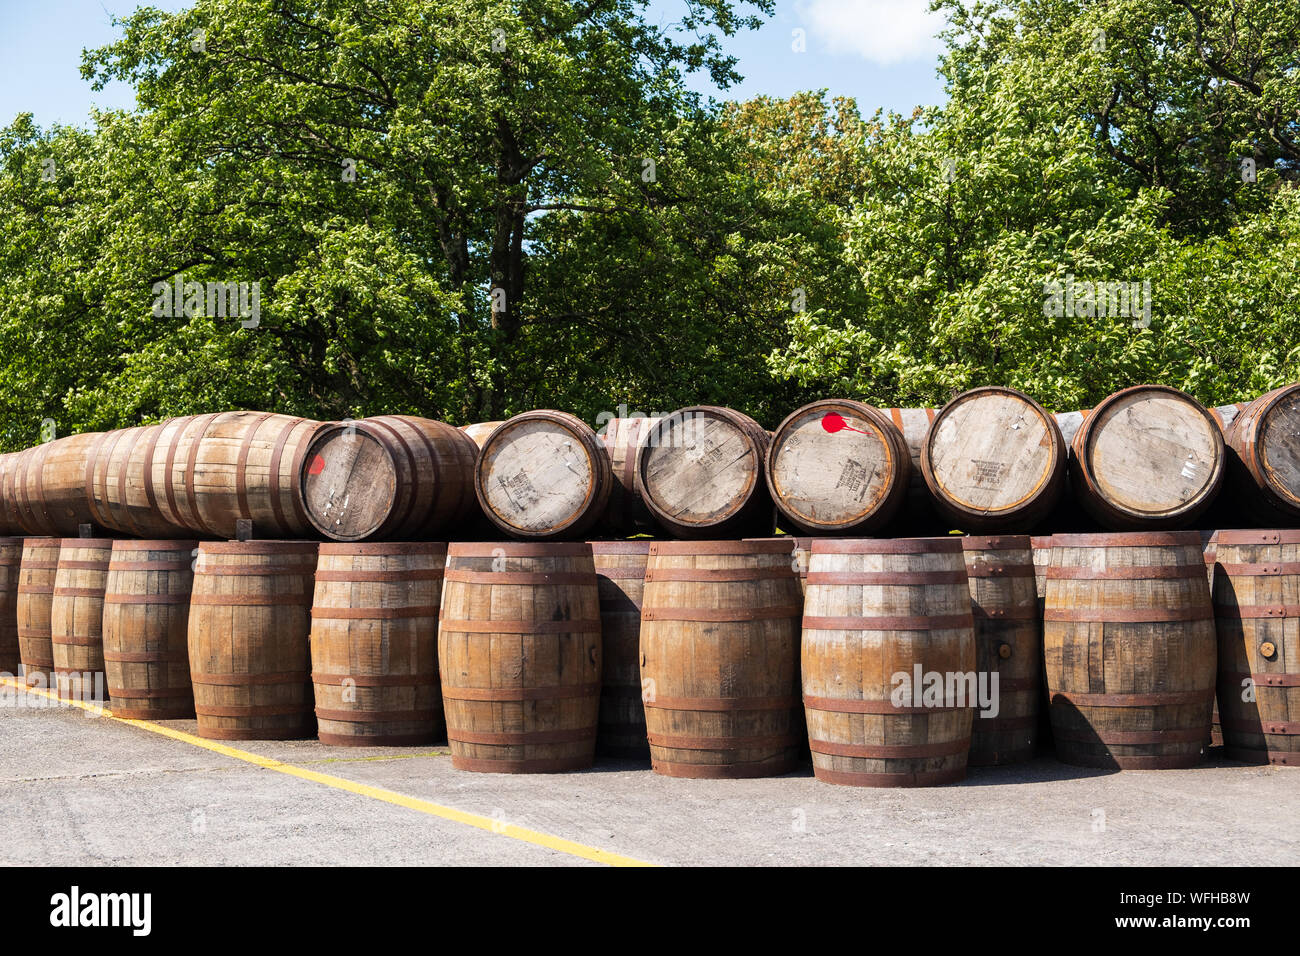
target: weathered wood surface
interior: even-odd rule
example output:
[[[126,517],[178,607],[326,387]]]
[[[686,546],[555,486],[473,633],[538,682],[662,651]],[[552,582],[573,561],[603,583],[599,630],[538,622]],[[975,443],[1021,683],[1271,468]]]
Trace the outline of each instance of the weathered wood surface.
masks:
[[[1041,640],[1047,583],[1047,571],[1051,561],[1051,535],[1031,537],[1031,549],[1034,568],[1040,638],[1039,656],[1040,704],[1038,715],[1036,754],[1054,754],[1054,743],[1051,730],[1050,709],[1050,702],[1047,689],[1046,665],[1041,652]]]
[[[649,749],[640,670],[640,633],[646,569],[651,542],[647,540],[591,542],[599,593],[603,666],[597,746],[597,754],[648,761]]]
[[[1103,526],[1119,531],[1187,527],[1208,508],[1222,484],[1226,459],[1223,437],[1214,417],[1190,396],[1166,386],[1142,385],[1114,393],[1096,407],[1074,436],[1071,462],[1073,486],[1081,504]]]
[[[1268,525],[1285,525],[1300,522],[1300,382],[1267,393],[1249,404],[1228,429],[1226,437],[1230,452],[1229,482],[1235,498],[1255,520]]]
[[[593,430],[574,415],[552,410],[536,410],[517,415],[496,429],[480,451],[475,472],[475,489],[484,512],[503,532],[515,538],[552,540],[575,536],[593,527],[604,515],[613,482],[608,452]]]
[[[1043,643],[1057,757],[1066,762],[1086,766],[1147,769],[1196,766],[1203,758],[1214,698],[1216,637],[1200,537],[1196,532],[1152,532],[1143,534],[1055,535],[1048,574]]]
[[[106,579],[103,615],[103,654],[108,694],[113,699],[112,713],[118,717],[147,720],[193,718],[195,714],[187,645],[187,629],[198,542],[191,540],[114,540]]]
[[[641,497],[660,525],[671,535],[686,538],[725,537],[744,534],[765,535],[774,531],[775,509],[767,491],[764,474],[769,435],[752,419],[734,410],[710,406],[692,406],[668,414],[647,434],[638,451],[636,482]]]
[[[591,546],[585,543],[451,543],[449,548],[438,640],[439,667],[452,765],[461,770],[506,773],[559,772],[587,768],[594,760],[603,665],[599,597]]]
[[[973,611],[977,673],[997,674],[998,713],[988,718],[977,712],[972,722],[969,766],[1007,765],[1031,759],[1035,754],[1043,693],[1040,614],[1037,600],[1033,555],[1029,536],[1020,535],[970,536],[961,538]]]
[[[302,460],[300,482],[303,509],[314,528],[328,539],[345,541],[426,539],[462,530],[479,515],[473,482],[477,448],[465,433],[442,422],[411,416],[383,416],[323,426],[310,444]]]
[[[505,422],[501,421],[489,421],[461,426],[460,430],[465,433],[480,450],[495,429]]]
[[[113,543],[111,539],[64,538],[61,543],[51,604],[51,634],[53,666],[59,696],[82,701],[96,700],[105,687],[102,626],[105,590]]]
[[[798,639],[802,600],[790,559],[790,546],[783,538],[766,540],[654,542],[649,551],[641,624],[641,675],[652,765],[656,773],[675,777],[740,778],[778,775],[790,771],[798,762],[803,745],[798,689]]]
[[[199,735],[211,739],[301,739],[315,736],[309,648],[310,619],[318,545],[310,542],[287,541],[207,542],[200,544],[192,591],[187,640]]]
[[[636,417],[608,420],[597,432],[603,442],[609,457],[613,481],[603,520],[604,528],[615,534],[628,535],[657,532],[659,528],[654,516],[642,500],[636,482],[637,456],[642,439],[661,421],[661,417]]]
[[[1214,611],[1218,630],[1218,704],[1223,742],[1230,758],[1253,763],[1300,766],[1300,531],[1266,529],[1257,531],[1218,531],[1215,537]]]
[[[1057,505],[1064,490],[1068,449],[1053,417],[1027,395],[1008,388],[986,387],[965,392],[946,404],[933,421],[922,444],[921,463],[923,477],[940,513],[963,529],[982,531],[1027,531],[1040,524]]]
[[[102,437],[102,433],[83,433],[43,443],[18,454],[12,465],[13,471],[5,496],[13,502],[18,523],[29,535],[64,537],[77,535],[81,524],[93,522],[91,503],[87,495],[88,474],[94,448]]]
[[[190,532],[165,516],[173,511],[166,503],[165,462],[155,463],[154,458],[160,438],[171,426],[171,421],[159,424],[111,431],[100,434],[91,449],[86,476],[86,487],[90,502],[91,522],[100,527],[143,538],[184,538]]]
[[[389,543],[343,544],[328,543],[320,546],[312,611],[311,644],[312,677],[319,739],[325,744],[351,746],[398,746],[427,744],[446,738],[437,661],[437,628],[447,547],[444,543]]]
[[[0,537],[0,672],[12,675],[20,674],[21,661],[19,648],[17,610],[18,588],[23,547],[23,539],[19,537]]]
[[[793,412],[776,429],[767,453],[765,473],[768,490],[783,518],[793,529],[810,534],[865,533],[881,529],[894,517],[907,494],[911,467],[911,456],[901,433],[881,411],[864,403],[839,399],[814,402]]]
[[[0,535],[11,536],[21,536],[25,531],[19,519],[15,484],[17,471],[17,465],[21,452],[0,454]]]
[[[61,542],[58,538],[31,537],[24,539],[17,594],[16,611],[20,656],[27,685],[54,688],[53,671],[54,664],[51,637],[51,607]]]
[[[974,674],[977,659],[970,595],[961,541],[954,538],[913,538],[888,540],[818,539],[813,540],[803,620],[802,649],[803,694],[815,776],[827,782],[854,786],[889,787],[931,786],[959,781],[965,777],[975,701],[947,687],[947,674]],[[938,673],[946,687],[933,697],[913,685],[919,667],[921,674]]]

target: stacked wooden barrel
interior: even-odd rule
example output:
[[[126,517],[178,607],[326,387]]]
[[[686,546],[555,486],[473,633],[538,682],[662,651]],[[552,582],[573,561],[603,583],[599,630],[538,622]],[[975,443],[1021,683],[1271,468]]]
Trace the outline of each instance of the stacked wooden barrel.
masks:
[[[101,437],[100,433],[85,433],[43,443],[20,453],[13,464],[12,480],[5,494],[15,506],[18,524],[30,535],[64,537],[77,535],[81,525],[92,521],[91,504],[87,494],[87,473],[94,462],[93,451]]]
[[[87,539],[69,538],[61,542],[50,613],[53,667],[59,696],[82,701],[103,700],[105,682],[102,629],[105,591],[113,543],[111,539]]]
[[[1229,476],[1237,500],[1253,518],[1267,526],[1283,526],[1300,522],[1300,382],[1267,393],[1249,403],[1235,419],[1225,435],[1231,453]]]
[[[23,544],[23,539],[15,537],[0,537],[0,673],[16,675],[20,672],[21,662],[19,647],[17,617],[17,602]]]
[[[54,687],[53,672],[54,663],[51,636],[51,610],[61,542],[58,538],[33,537],[24,539],[17,592],[16,613],[20,656],[25,678],[29,686]]]
[[[654,533],[659,530],[654,516],[642,500],[636,484],[636,470],[638,450],[645,436],[661,421],[661,417],[634,417],[609,419],[598,431],[608,455],[613,479],[603,521],[605,528],[614,534]]]
[[[87,472],[87,491],[91,507],[90,515],[92,522],[103,528],[144,538],[184,537],[187,529],[167,516],[180,517],[167,497],[165,457],[154,460],[163,434],[174,435],[181,420],[173,419],[163,423],[103,433],[95,444]]]
[[[624,758],[648,759],[649,751],[639,663],[641,620],[646,570],[651,542],[647,540],[591,542],[599,592],[603,667],[597,747],[597,754]]]

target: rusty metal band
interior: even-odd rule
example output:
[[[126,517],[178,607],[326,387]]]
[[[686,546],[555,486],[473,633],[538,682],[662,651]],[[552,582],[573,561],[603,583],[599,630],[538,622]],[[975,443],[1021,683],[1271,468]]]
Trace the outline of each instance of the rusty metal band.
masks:
[[[361,710],[337,710],[315,707],[315,714],[318,719],[325,720],[364,723],[374,723],[408,721],[434,721],[441,710],[441,703],[436,706],[430,706],[422,709],[381,711]]]
[[[699,555],[728,555],[749,556],[763,554],[779,554],[788,555],[792,549],[791,543],[783,538],[750,539],[719,541],[700,541],[696,540],[676,541],[655,541],[650,544],[648,555],[653,556],[664,556],[687,557]]]
[[[858,630],[873,631],[896,630],[933,630],[973,628],[974,622],[970,611],[963,614],[928,616],[803,616],[803,630]]]
[[[192,691],[189,686],[170,688],[121,688],[108,684],[108,691],[110,699],[114,701],[121,699],[153,699],[186,698],[192,697]],[[113,712],[115,716],[122,716],[115,707]]]
[[[1215,694],[1215,688],[1211,687],[1205,689],[1177,692],[1110,694],[1080,693],[1051,690],[1050,695],[1054,703],[1058,698],[1077,705],[1108,707],[1139,707],[1192,705],[1213,701]]]
[[[29,595],[53,594],[54,590],[53,585],[45,586],[24,584],[20,582],[17,591],[18,596]]]
[[[274,518],[278,527],[287,527],[287,520],[279,491],[279,483],[284,451],[290,437],[298,425],[306,420],[295,417],[284,424],[273,446],[268,468],[269,477],[275,482],[275,492],[269,497]],[[293,477],[296,484],[300,480],[301,470],[295,466]],[[294,505],[298,512],[302,511],[301,503],[295,500]],[[307,523],[303,515],[303,524]],[[307,443],[303,442],[304,450]]]
[[[745,581],[794,579],[795,573],[787,564],[783,563],[777,566],[752,568],[720,569],[647,567],[644,578],[647,583],[662,581],[693,582],[705,583],[714,582],[738,582]]]
[[[432,729],[424,732],[405,734],[337,734],[322,732],[316,735],[322,744],[336,746],[353,746],[357,747],[378,746],[382,747],[424,745],[436,742],[436,737]]]
[[[22,570],[57,570],[58,565],[57,561],[53,562],[41,562],[22,560],[20,566]]]
[[[963,545],[963,549],[969,551],[994,550],[1028,550],[1031,546],[1031,538],[1027,535],[995,535],[985,536],[967,535],[960,539]]]
[[[130,533],[143,537],[145,533],[140,524],[132,518],[131,510],[128,504],[130,463],[135,448],[144,432],[145,428],[131,429],[131,438],[121,461],[118,485],[119,503],[122,513],[122,523],[126,524]],[[105,473],[105,492],[107,492],[107,481],[108,477],[106,464]],[[146,467],[150,467],[152,462],[146,462]]]
[[[105,650],[103,657],[106,662],[123,663],[188,663],[188,654],[186,650],[181,650],[169,653],[165,651],[145,651],[141,652],[111,651]]]
[[[200,546],[200,551],[205,554],[256,555],[311,555],[314,559],[318,552],[318,544],[314,542],[287,540],[263,540],[261,541],[223,541],[203,542]],[[310,569],[314,570],[314,563]]]
[[[464,757],[453,754],[452,761],[454,769],[477,772],[506,773],[544,773],[561,772],[585,769],[592,765],[591,755],[560,758],[544,758],[520,760]]]
[[[75,635],[51,635],[51,645],[67,646],[90,647],[102,647],[102,636],[98,637]]]
[[[458,729],[448,729],[448,741],[463,744],[471,744],[508,746],[594,742],[597,731],[596,726],[592,726],[567,730],[547,731],[495,732],[474,732]]]
[[[230,717],[250,717],[304,715],[310,713],[310,704],[230,705],[208,705],[196,703],[196,715],[201,716]]]
[[[1295,575],[1300,574],[1300,562],[1265,563],[1247,564],[1220,563],[1217,564],[1218,569],[1231,576],[1243,576],[1247,577],[1262,576]]]
[[[1046,607],[1042,618],[1045,622],[1118,623],[1154,623],[1214,621],[1208,605],[1205,609],[1193,607],[1118,609],[1102,608],[1069,609]]]
[[[1170,531],[1166,532],[1131,532],[1084,534],[1056,534],[1051,536],[1051,547],[1058,548],[1166,547],[1171,546],[1194,546],[1198,551],[1202,549],[1201,539],[1196,531]]]
[[[446,581],[461,583],[492,585],[563,585],[567,584],[588,585],[595,583],[595,575],[589,571],[513,572],[447,570]]]
[[[273,576],[300,576],[314,579],[314,567],[309,564],[302,564],[231,566],[215,563],[202,562],[199,569],[203,574],[213,577],[250,577]]]
[[[419,605],[417,606],[386,608],[369,608],[353,607],[345,608],[312,606],[311,613],[313,620],[406,620],[422,618],[436,618],[439,611],[438,605]]]
[[[548,620],[544,621],[520,620],[477,621],[448,619],[444,618],[440,623],[440,632],[482,633],[539,634],[583,633],[601,633],[601,624],[600,620]]]
[[[965,766],[952,769],[936,771],[904,771],[893,773],[862,772],[825,769],[814,765],[814,775],[816,779],[829,783],[852,786],[873,787],[921,787],[942,785],[959,782],[965,778],[966,770]]]
[[[647,732],[647,740],[651,746],[677,750],[693,750],[706,751],[747,749],[773,747],[778,748],[797,746],[802,740],[801,736],[793,733],[747,736],[695,736]]]
[[[972,616],[976,622],[981,623],[992,621],[1037,621],[1039,617],[1039,612],[1036,602],[1034,605],[1006,608],[1002,607],[994,608],[988,608],[978,605],[972,604]]]
[[[637,555],[648,556],[652,541],[644,540],[614,541],[593,541],[588,543],[592,549],[594,555]]]
[[[195,540],[154,539],[152,540],[114,540],[112,544],[114,553],[121,552],[150,551],[173,552],[191,554],[198,546],[199,542]]]
[[[811,554],[858,554],[865,555],[888,554],[962,554],[961,538],[955,537],[947,538],[930,537],[925,538],[871,539],[851,539],[815,538],[812,543]]]
[[[475,557],[522,557],[541,558],[564,557],[592,557],[591,544],[580,542],[451,542],[448,546],[448,558]]]
[[[46,669],[53,668],[54,664],[52,656],[47,658],[28,653],[20,656],[22,664],[27,668],[41,668]]]
[[[1249,679],[1258,686],[1279,687],[1300,687],[1300,673],[1257,673],[1235,672],[1220,672],[1219,679],[1232,681],[1236,683]]]
[[[1242,762],[1288,766],[1300,766],[1300,751],[1262,750],[1239,747],[1226,747],[1226,755],[1231,759]]]
[[[60,587],[56,585],[53,590],[53,595],[57,598],[70,598],[83,597],[103,599],[106,591],[102,588],[72,588]]]
[[[297,606],[305,610],[310,609],[311,595],[236,595],[192,594],[190,601],[191,606],[244,607],[274,607]]]
[[[159,507],[153,478],[154,462],[158,443],[167,426],[176,419],[168,419],[155,426],[151,426],[154,430],[143,457],[143,468],[144,488],[148,510],[161,515],[163,510]]]
[[[305,712],[303,721],[296,726],[288,728],[227,728],[206,726],[202,721],[199,722],[198,735],[203,738],[217,740],[286,740],[310,738],[313,734],[308,720],[309,712]]]
[[[639,567],[618,566],[614,567],[596,567],[596,577],[612,580],[644,580],[646,569],[644,565]]]
[[[970,736],[954,740],[927,744],[900,744],[894,745],[872,744],[853,744],[811,739],[809,743],[812,753],[830,756],[842,756],[875,759],[896,759],[950,756],[967,753],[970,748]]]
[[[364,433],[377,441],[393,462],[395,471],[400,471],[399,462],[407,464],[407,471],[411,479],[405,498],[405,506],[399,518],[392,511],[385,519],[385,524],[392,522],[399,527],[406,526],[421,495],[421,473],[423,469],[416,466],[415,457],[409,444],[395,426],[381,416],[366,420],[368,430]],[[396,451],[396,447],[400,447],[400,456]]]
[[[409,582],[442,580],[444,575],[443,568],[392,570],[345,570],[341,571],[319,570],[315,573],[315,581],[320,582],[361,583],[371,582],[401,584]]]
[[[976,562],[967,565],[966,570],[967,576],[971,578],[1010,578],[1033,577],[1035,573],[1035,566],[1031,563],[1007,564],[990,565],[982,562]]]
[[[309,673],[305,671],[294,671],[292,672],[272,672],[256,674],[237,674],[191,673],[191,683],[219,686],[280,685],[305,684],[309,682]]]
[[[1245,733],[1288,736],[1300,735],[1300,721],[1293,721],[1289,722],[1264,720],[1251,721],[1225,717],[1221,714],[1220,723],[1223,728],[1234,731]]]
[[[832,698],[804,695],[803,700],[806,707],[811,709],[830,713],[886,715],[910,715],[938,713],[972,709],[973,705],[958,706],[895,706],[891,700],[869,700]]]
[[[600,683],[592,683],[569,685],[504,688],[463,687],[450,686],[443,683],[443,699],[448,700],[519,702],[529,700],[544,700],[598,697],[600,693]]]
[[[206,533],[215,537],[219,535],[203,520],[199,512],[195,485],[198,454],[208,429],[221,413],[210,413],[197,419],[193,424],[202,424],[199,432],[191,440],[185,476],[186,506],[195,525]],[[174,484],[173,480],[168,484]]]
[[[1049,566],[1046,571],[1046,579],[1051,580],[1124,580],[1187,579],[1205,577],[1205,568],[1203,563],[1196,564],[1106,568],[1102,569],[1072,566]]]
[[[776,776],[788,773],[795,769],[796,764],[787,747],[779,756],[752,761],[729,760],[722,764],[684,763],[663,760],[652,751],[652,768],[655,773],[670,777],[700,779],[743,779]]]
[[[680,607],[662,608],[643,607],[642,617],[643,621],[678,621],[702,623],[729,623],[788,618],[797,621],[803,609],[801,605],[787,605],[778,607],[740,608],[684,608]]]
[[[790,710],[799,706],[799,698],[792,695],[771,697],[711,698],[684,697],[644,699],[644,706],[649,709],[701,712],[734,712]],[[640,688],[628,686],[629,696],[641,697]]]
[[[260,413],[247,429],[241,442],[236,464],[236,496],[238,511],[237,518],[251,518],[251,510],[249,506],[248,495],[247,466],[249,456],[258,431],[265,422],[271,418],[271,413]]]
[[[993,733],[1014,730],[1031,729],[1037,726],[1039,718],[1035,715],[1012,717],[1004,717],[986,718],[977,713],[973,728],[973,733]]]
[[[160,572],[169,571],[191,571],[193,566],[193,559],[172,561],[120,561],[114,558],[108,566],[109,571],[133,572],[138,571]]]
[[[311,671],[311,679],[313,683],[332,686],[342,686],[349,681],[357,687],[384,687],[439,686],[439,676],[436,672],[424,674],[342,675]]]
[[[1228,606],[1215,603],[1216,618],[1231,620],[1236,619],[1277,619],[1292,618],[1300,616],[1300,605],[1246,605]]]
[[[171,606],[190,605],[192,596],[187,592],[181,593],[147,594],[148,595],[105,593],[103,602],[107,605],[130,605]]]
[[[948,571],[906,571],[858,572],[854,571],[810,572],[806,575],[807,585],[862,585],[877,586],[902,585],[965,584],[968,576],[965,569]]]
[[[110,436],[114,438],[114,446],[120,441],[121,433],[111,431],[101,433],[88,454],[83,484],[85,500],[92,520],[100,526],[108,526],[109,522],[105,521],[98,507],[95,491],[95,472],[98,462],[105,461],[105,499],[107,499],[107,462],[100,453],[105,442]]]
[[[61,560],[59,563],[59,569],[72,570],[86,570],[104,572],[108,570],[108,560],[100,561]]]
[[[324,542],[319,545],[319,555],[324,556],[347,557],[368,556],[383,557],[416,555],[437,559],[440,567],[445,561],[447,546],[445,542]],[[399,569],[395,569],[395,573],[406,573]]]
[[[1053,726],[1053,739],[1081,742],[1101,743],[1107,745],[1132,745],[1178,743],[1195,743],[1204,741],[1206,736],[1205,728],[1200,727],[1160,730],[1130,731],[1110,731],[1098,729],[1084,730],[1061,728]]]
[[[1216,532],[1215,539],[1220,545],[1257,545],[1300,544],[1300,530],[1279,529],[1269,530],[1221,530]]]

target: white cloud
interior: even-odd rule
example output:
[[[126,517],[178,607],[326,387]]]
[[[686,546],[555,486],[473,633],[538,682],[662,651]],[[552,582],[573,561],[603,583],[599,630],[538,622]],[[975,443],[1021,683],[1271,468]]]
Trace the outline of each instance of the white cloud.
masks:
[[[827,51],[834,54],[855,54],[876,65],[887,66],[910,60],[933,60],[943,47],[933,35],[944,26],[944,16],[929,10],[928,0],[797,0],[796,10],[812,36],[820,41]],[[815,52],[815,45],[809,44],[809,53]]]

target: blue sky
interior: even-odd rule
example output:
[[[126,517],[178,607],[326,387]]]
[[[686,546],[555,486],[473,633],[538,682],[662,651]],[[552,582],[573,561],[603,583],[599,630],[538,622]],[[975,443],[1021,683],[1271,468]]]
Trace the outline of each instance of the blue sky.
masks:
[[[938,44],[931,38],[936,22],[926,11],[926,0],[777,0],[776,14],[760,29],[729,40],[726,49],[737,56],[746,81],[727,95],[739,99],[761,94],[787,96],[800,90],[826,88],[834,95],[854,95],[866,114],[881,106],[901,112],[943,100],[942,85],[935,73]],[[118,84],[96,94],[79,75],[81,49],[104,45],[118,36],[110,22],[112,14],[124,15],[139,5],[133,0],[0,0],[0,125],[7,125],[18,112],[31,111],[42,127],[55,123],[86,124],[90,108],[131,108],[134,104],[132,89]],[[684,8],[683,0],[652,0],[651,17],[674,23]],[[154,0],[150,5],[174,11],[190,5],[187,0]],[[705,77],[691,81],[702,92],[713,92]],[[795,52],[796,30],[803,30],[804,52]]]

